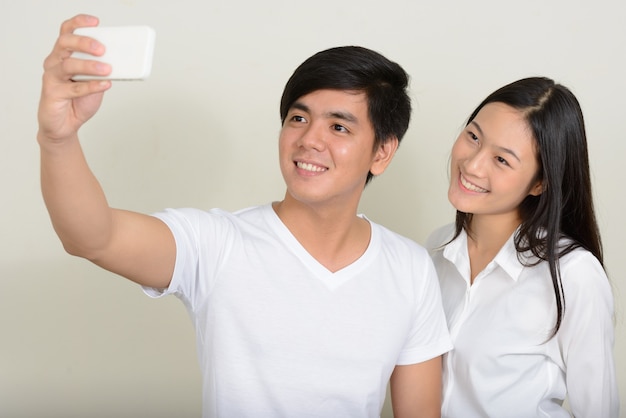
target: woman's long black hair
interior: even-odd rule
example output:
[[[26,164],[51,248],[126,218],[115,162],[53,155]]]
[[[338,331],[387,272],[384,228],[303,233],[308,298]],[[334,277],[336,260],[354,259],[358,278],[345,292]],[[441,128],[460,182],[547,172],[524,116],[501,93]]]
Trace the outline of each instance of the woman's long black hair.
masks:
[[[474,111],[468,119],[468,125],[486,104],[496,102],[507,104],[523,113],[535,139],[540,169],[535,180],[542,180],[543,192],[537,196],[528,195],[520,205],[519,210],[522,221],[514,239],[518,255],[529,250],[539,260],[533,264],[543,261],[548,262],[553,284],[557,310],[557,316],[552,336],[559,330],[565,310],[565,303],[558,259],[578,247],[591,251],[604,268],[602,244],[594,210],[588,156],[587,142],[583,115],[578,100],[568,88],[544,77],[533,77],[519,80],[500,88],[488,96]],[[455,238],[465,229],[471,236],[470,225],[472,215],[457,211]]]

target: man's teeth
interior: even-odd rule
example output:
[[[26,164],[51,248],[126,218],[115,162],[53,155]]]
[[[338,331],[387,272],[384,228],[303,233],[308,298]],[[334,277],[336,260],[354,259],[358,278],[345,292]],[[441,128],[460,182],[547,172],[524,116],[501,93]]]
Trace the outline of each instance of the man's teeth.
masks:
[[[488,190],[479,187],[469,182],[462,176],[460,176],[460,179],[463,186],[469,190],[472,191],[483,193],[488,192]]]
[[[297,167],[299,168],[307,171],[318,172],[326,171],[326,168],[315,165],[309,163],[297,162]]]

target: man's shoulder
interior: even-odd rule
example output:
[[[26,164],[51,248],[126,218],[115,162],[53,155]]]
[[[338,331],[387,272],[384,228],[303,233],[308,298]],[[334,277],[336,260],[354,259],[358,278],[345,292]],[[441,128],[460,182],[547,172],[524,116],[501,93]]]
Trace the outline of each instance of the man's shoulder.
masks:
[[[271,207],[270,203],[265,205],[261,205],[251,206],[237,210],[237,211],[232,212],[232,216],[244,220],[252,220],[260,218],[266,216],[266,214]]]
[[[233,212],[222,208],[217,208],[205,209],[185,207],[177,208],[167,208],[160,212],[153,213],[152,215],[160,219],[171,227],[178,225],[183,227],[198,228],[214,227],[218,225],[229,226],[242,225],[249,224],[254,225],[258,224],[258,220],[263,217],[267,209],[263,206],[250,207]]]
[[[399,251],[403,249],[409,252],[417,253],[421,254],[426,252],[425,248],[415,240],[407,236],[380,224],[370,221],[372,228],[372,235],[378,238],[383,246],[390,248],[394,251]]]
[[[438,228],[433,231],[429,236],[426,241],[425,246],[431,252],[435,250],[440,249],[452,239],[454,235],[455,229],[455,223],[449,223]]]

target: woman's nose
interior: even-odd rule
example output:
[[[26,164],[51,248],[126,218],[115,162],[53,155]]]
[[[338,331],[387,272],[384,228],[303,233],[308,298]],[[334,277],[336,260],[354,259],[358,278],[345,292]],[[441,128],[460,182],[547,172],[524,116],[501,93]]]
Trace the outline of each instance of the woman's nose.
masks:
[[[465,167],[467,174],[473,174],[479,176],[483,173],[486,165],[486,159],[488,158],[486,154],[483,150],[478,150],[467,157]]]

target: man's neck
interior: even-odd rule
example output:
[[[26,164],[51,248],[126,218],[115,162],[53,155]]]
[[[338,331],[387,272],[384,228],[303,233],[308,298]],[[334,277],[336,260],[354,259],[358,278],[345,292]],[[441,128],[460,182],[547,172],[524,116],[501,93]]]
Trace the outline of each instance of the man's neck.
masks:
[[[369,244],[371,233],[369,222],[356,215],[356,208],[319,208],[308,206],[286,196],[285,200],[273,204],[274,210],[283,223],[300,243],[316,260],[330,271],[335,272],[349,265],[362,256]]]

